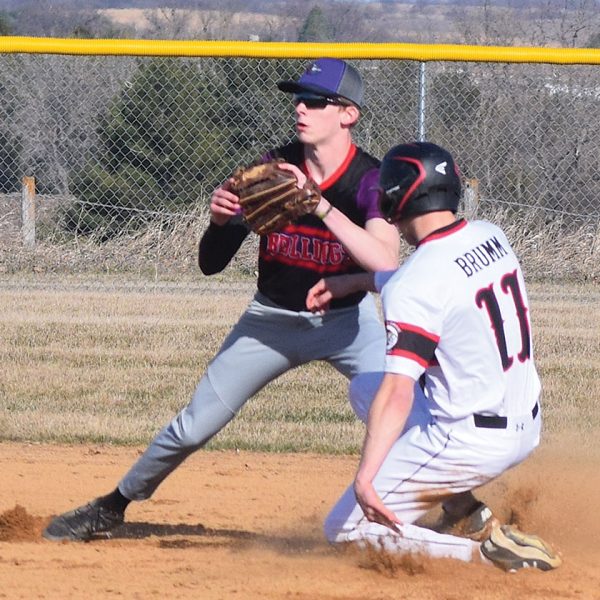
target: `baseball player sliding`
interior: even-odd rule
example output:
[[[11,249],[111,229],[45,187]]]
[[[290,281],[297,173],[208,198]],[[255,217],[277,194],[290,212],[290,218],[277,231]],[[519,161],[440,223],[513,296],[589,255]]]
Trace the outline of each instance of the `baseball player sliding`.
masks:
[[[326,536],[332,543],[351,542],[376,545],[391,551],[425,553],[432,556],[489,562],[510,571],[530,566],[549,571],[562,561],[544,541],[493,520],[490,534],[481,542],[438,532],[414,525],[415,521],[445,497],[468,494],[525,459],[539,443],[541,422],[540,383],[534,363],[527,296],[520,266],[503,231],[488,222],[469,222],[455,217],[460,197],[460,179],[451,154],[434,144],[421,142],[396,146],[387,153],[380,168],[380,208],[386,220],[396,224],[405,240],[417,249],[396,272],[348,275],[321,280],[308,292],[307,305],[314,312],[325,312],[332,300],[364,288],[381,292],[387,335],[385,372],[371,404],[360,463],[354,481],[328,515],[325,525]],[[422,382],[430,417],[407,429],[405,425],[413,407],[414,389],[416,381]]]

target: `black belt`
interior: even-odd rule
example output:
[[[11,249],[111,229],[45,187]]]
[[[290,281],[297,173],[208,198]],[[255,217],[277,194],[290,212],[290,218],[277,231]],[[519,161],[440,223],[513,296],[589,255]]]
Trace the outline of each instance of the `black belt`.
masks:
[[[478,414],[473,414],[475,426],[480,428],[501,429],[506,429],[508,426],[508,417],[502,416],[493,416]],[[536,402],[531,412],[532,419],[535,419],[539,411],[539,404]]]

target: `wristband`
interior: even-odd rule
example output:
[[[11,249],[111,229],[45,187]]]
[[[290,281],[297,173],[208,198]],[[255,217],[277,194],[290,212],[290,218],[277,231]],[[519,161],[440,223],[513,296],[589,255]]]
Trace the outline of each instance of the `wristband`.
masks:
[[[322,213],[317,213],[315,210],[315,214],[319,219],[324,220],[331,211],[332,211],[334,207],[331,203],[328,208]]]

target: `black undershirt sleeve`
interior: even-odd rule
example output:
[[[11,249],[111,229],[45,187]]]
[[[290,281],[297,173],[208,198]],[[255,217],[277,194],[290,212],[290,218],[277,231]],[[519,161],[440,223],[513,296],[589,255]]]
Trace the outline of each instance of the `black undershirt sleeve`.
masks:
[[[229,263],[238,250],[242,243],[249,233],[249,229],[240,218],[234,217],[229,222],[222,226],[217,225],[211,222],[201,238],[199,245],[198,263],[201,270],[205,275],[211,275],[222,271]]]

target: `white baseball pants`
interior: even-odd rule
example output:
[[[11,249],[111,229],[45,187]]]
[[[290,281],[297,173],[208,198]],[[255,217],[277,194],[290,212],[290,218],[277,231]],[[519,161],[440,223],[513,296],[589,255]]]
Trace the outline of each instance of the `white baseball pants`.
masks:
[[[374,480],[375,489],[387,507],[393,511],[403,523],[399,534],[384,526],[367,521],[355,498],[353,487],[349,487],[327,517],[324,528],[327,539],[333,543],[355,542],[361,545],[370,544],[392,551],[419,553],[437,557],[447,557],[466,561],[479,560],[479,543],[464,538],[438,533],[413,524],[416,520],[448,497],[477,488],[497,477],[526,458],[539,443],[541,423],[539,407],[533,416],[531,411],[519,416],[508,418],[506,428],[492,428],[476,426],[473,416],[457,421],[448,421],[429,417],[425,411],[420,419],[413,410],[409,427],[395,443]],[[360,404],[360,392],[355,389],[353,403]]]

